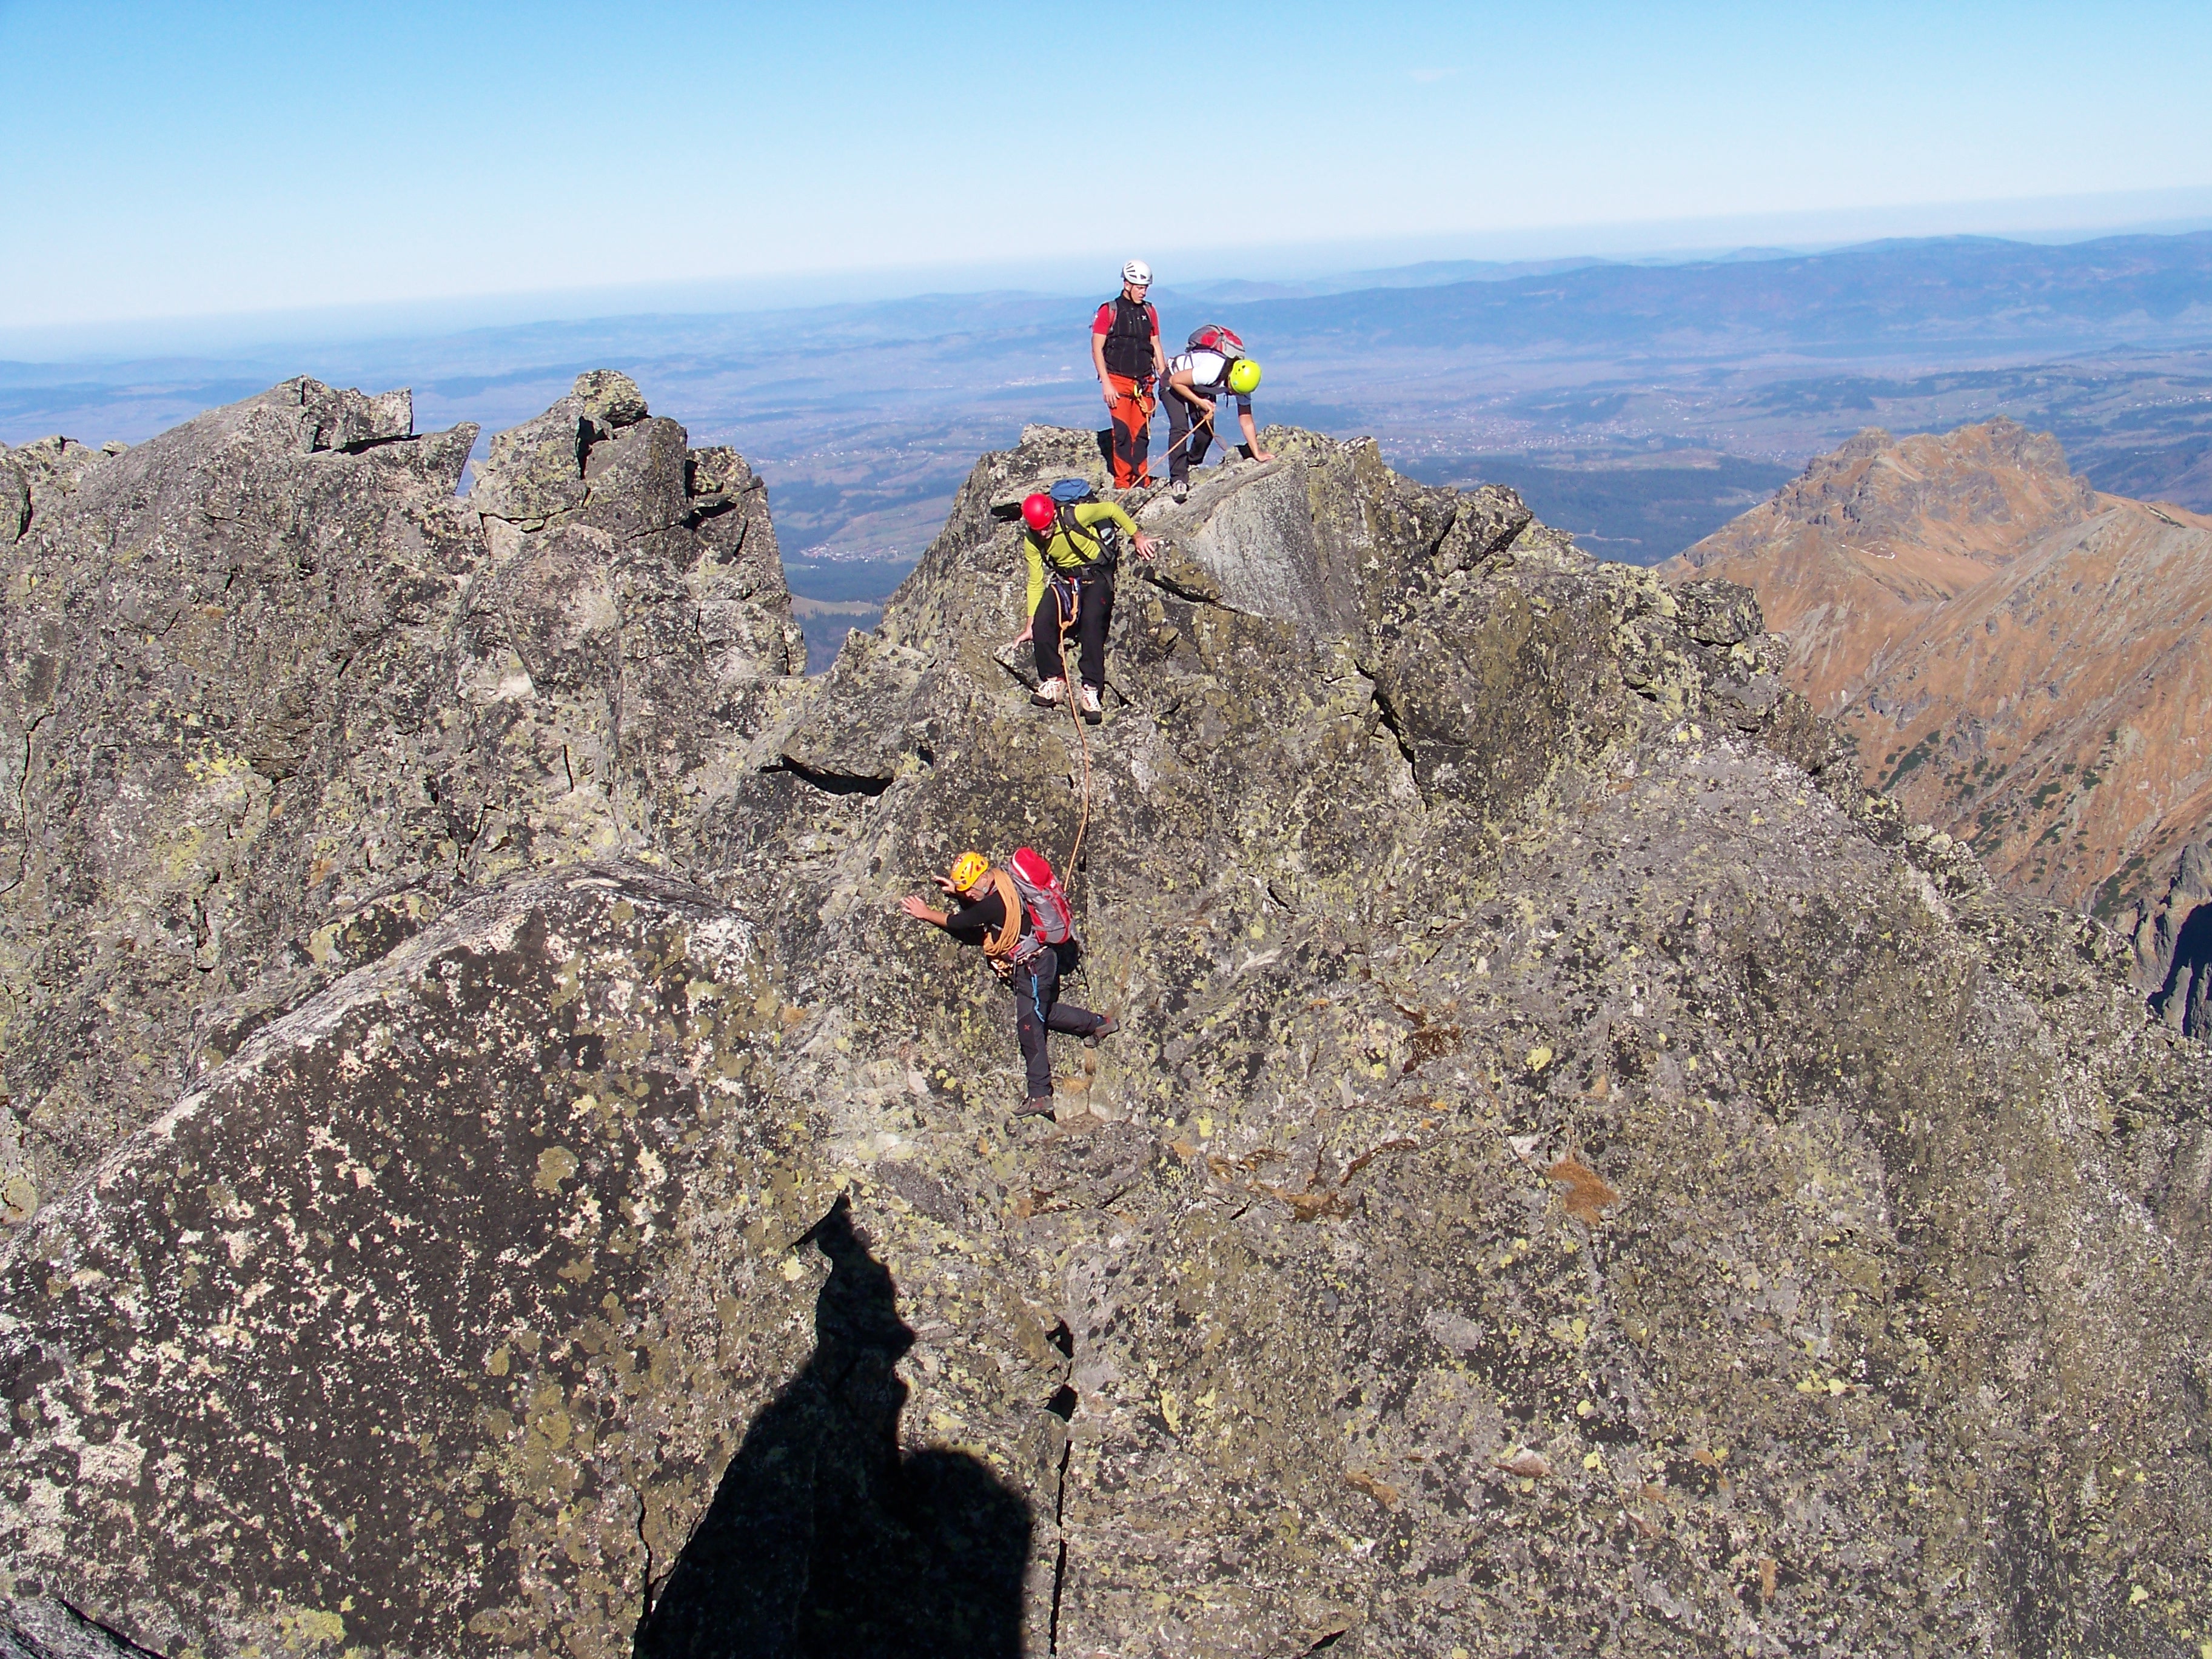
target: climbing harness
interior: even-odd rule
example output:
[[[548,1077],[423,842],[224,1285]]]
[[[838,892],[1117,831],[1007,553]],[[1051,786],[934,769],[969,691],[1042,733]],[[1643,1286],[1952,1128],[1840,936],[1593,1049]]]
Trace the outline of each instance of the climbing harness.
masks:
[[[1074,628],[1079,617],[1081,596],[1079,578],[1073,574],[1054,574],[1048,579],[1049,589],[1054,599],[1063,645],[1069,631]]]

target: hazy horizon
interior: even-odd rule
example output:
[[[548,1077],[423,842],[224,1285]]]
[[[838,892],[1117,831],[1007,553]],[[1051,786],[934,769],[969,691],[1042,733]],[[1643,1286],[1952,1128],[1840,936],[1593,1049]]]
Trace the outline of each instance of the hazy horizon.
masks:
[[[30,364],[235,354],[305,343],[345,344],[526,327],[534,324],[796,313],[846,306],[943,297],[1079,295],[1111,290],[1115,270],[1097,260],[1065,259],[1042,264],[956,264],[923,268],[892,265],[768,276],[450,295],[409,301],[113,319],[39,326],[0,325],[0,359]],[[1148,251],[1164,291],[1238,283],[1323,283],[1365,276],[1387,278],[1440,263],[1506,265],[1576,260],[1668,264],[1841,252],[1887,240],[1977,237],[2052,246],[2124,235],[2174,235],[2212,228],[2212,185],[2200,189],[2118,192],[1976,203],[1909,204],[1837,212],[1776,214],[1504,231],[1472,235],[1270,246]]]

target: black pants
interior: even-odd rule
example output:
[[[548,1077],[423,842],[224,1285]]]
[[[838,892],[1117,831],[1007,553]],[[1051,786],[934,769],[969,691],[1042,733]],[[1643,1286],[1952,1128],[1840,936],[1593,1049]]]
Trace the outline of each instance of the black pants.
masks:
[[[1102,1017],[1076,1006],[1059,1003],[1060,960],[1057,950],[1049,946],[1012,969],[1011,983],[1016,1006],[1018,1037],[1025,1064],[1027,1099],[1048,1099],[1053,1095],[1053,1075],[1047,1048],[1048,1030],[1086,1036],[1102,1023]]]
[[[1077,631],[1081,641],[1079,664],[1081,680],[1097,690],[1104,687],[1105,648],[1114,599],[1114,581],[1105,572],[1094,569],[1079,574],[1075,579],[1078,592]],[[1061,611],[1064,601],[1049,581],[1032,620],[1032,641],[1040,682],[1064,677]]]
[[[1172,482],[1184,482],[1192,468],[1202,463],[1216,438],[1211,417],[1171,392],[1166,398],[1170,420],[1170,477]]]

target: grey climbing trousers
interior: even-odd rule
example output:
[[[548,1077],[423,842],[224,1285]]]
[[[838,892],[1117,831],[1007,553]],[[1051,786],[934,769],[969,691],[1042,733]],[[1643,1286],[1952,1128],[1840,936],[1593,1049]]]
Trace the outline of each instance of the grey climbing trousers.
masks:
[[[1059,1003],[1060,960],[1054,948],[1047,947],[1012,969],[1011,984],[1016,1005],[1018,1035],[1026,1069],[1027,1099],[1049,1098],[1053,1092],[1053,1074],[1047,1046],[1048,1031],[1086,1036],[1100,1025],[1103,1017],[1073,1005]]]

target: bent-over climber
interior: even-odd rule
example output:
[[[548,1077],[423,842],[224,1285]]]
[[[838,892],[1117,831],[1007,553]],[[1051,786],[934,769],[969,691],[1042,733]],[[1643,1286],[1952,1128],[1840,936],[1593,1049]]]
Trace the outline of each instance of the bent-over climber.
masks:
[[[1262,379],[1259,363],[1245,355],[1242,340],[1232,330],[1211,324],[1192,334],[1187,349],[1170,361],[1162,380],[1170,417],[1169,462],[1170,493],[1178,502],[1187,498],[1189,471],[1203,460],[1218,435],[1213,424],[1218,400],[1225,396],[1235,398],[1245,457],[1262,462],[1273,460],[1273,454],[1259,447],[1250,397]]]
[[[1076,707],[1085,720],[1096,725],[1102,719],[1106,642],[1115,595],[1113,568],[1117,558],[1113,537],[1127,534],[1139,558],[1150,561],[1157,545],[1119,505],[1097,501],[1080,480],[1066,480],[1048,493],[1032,492],[1023,502],[1023,544],[1027,575],[1025,613],[1030,620],[1012,643],[1032,642],[1039,684],[1032,700],[1041,706],[1058,706],[1067,695],[1063,654],[1065,636],[1072,627],[1081,640]]]
[[[1009,986],[1014,996],[1018,1038],[1025,1065],[1027,1091],[1019,1115],[1049,1114],[1053,1109],[1053,1078],[1048,1050],[1048,1031],[1081,1036],[1091,1047],[1119,1028],[1116,1019],[1057,1000],[1061,963],[1059,949],[1043,940],[1012,875],[972,850],[961,853],[947,875],[933,876],[941,892],[954,898],[957,908],[948,914],[909,894],[901,905],[908,916],[939,927],[962,943],[980,945],[993,969]]]

